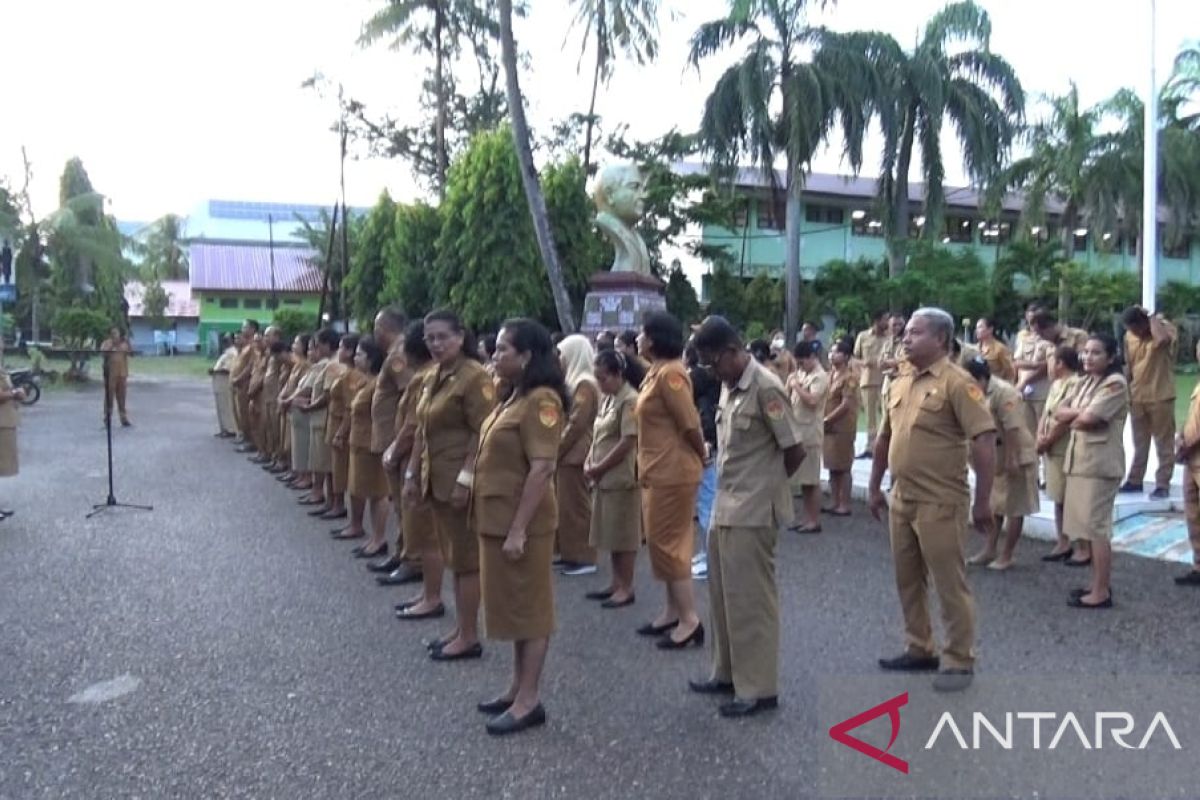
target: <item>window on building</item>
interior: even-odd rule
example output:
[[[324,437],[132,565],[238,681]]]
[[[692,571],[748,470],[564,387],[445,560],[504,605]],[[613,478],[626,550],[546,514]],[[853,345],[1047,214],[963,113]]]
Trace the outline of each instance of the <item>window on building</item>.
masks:
[[[250,310],[260,310],[262,307],[262,298],[247,298],[243,300],[243,308]]]
[[[974,242],[974,222],[971,218],[963,216],[947,216],[945,220],[945,234],[943,238],[944,243],[957,243],[968,244]]]
[[[301,305],[302,301],[298,299],[285,299],[282,301],[284,305],[297,306]]]
[[[1173,259],[1183,259],[1185,260],[1190,258],[1190,239],[1187,235],[1180,236],[1177,241],[1172,241],[1169,237],[1164,234],[1162,238],[1162,253],[1163,257]]]
[[[237,298],[221,298],[219,302],[219,307],[223,309],[235,309],[239,307],[239,304]]]
[[[988,245],[1006,244],[1011,241],[1013,224],[1009,222],[1001,222],[989,221],[981,230],[980,238],[982,243]]]
[[[1105,253],[1122,253],[1124,250],[1124,233],[1119,231],[1105,231],[1098,237],[1097,244],[1097,251]]]
[[[278,299],[267,299],[265,302],[265,307],[272,310],[277,309],[279,305]]]
[[[734,212],[733,223],[734,229],[738,230],[742,230],[746,228],[748,223],[749,205],[748,201],[740,202]]]
[[[757,223],[756,227],[761,230],[783,230],[782,217],[777,217],[776,210],[776,204],[770,199],[759,200],[757,204]]]
[[[1086,252],[1088,248],[1090,234],[1087,228],[1080,226],[1073,231],[1073,251],[1079,253]]]
[[[806,204],[805,209],[805,220],[809,223],[819,224],[840,225],[844,224],[844,209],[834,206],[826,206],[811,204]]]
[[[217,303],[217,298],[213,297],[209,297],[208,299],[207,297],[207,302],[211,304]]]
[[[852,235],[862,237],[881,237],[884,235],[882,222],[878,219],[869,215],[864,214],[856,218],[852,214]]]

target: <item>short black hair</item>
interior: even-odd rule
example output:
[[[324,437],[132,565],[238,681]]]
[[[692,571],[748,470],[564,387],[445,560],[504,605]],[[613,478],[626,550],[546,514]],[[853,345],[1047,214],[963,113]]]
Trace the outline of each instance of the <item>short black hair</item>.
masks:
[[[645,370],[637,360],[628,358],[613,348],[597,351],[594,361],[594,369],[622,375],[626,382],[636,389],[640,389],[645,376]]]
[[[455,333],[462,335],[463,339],[462,354],[469,359],[480,361],[475,337],[472,331],[463,324],[459,316],[450,309],[442,308],[431,312],[424,317],[424,323],[427,327],[431,322],[446,322]]]
[[[424,321],[419,319],[410,323],[405,331],[403,350],[409,361],[418,364],[425,364],[432,360],[432,356],[424,340]]]
[[[697,350],[716,351],[732,347],[741,348],[742,344],[741,338],[738,332],[724,317],[717,315],[711,315],[704,320],[694,334],[692,343]]]
[[[971,356],[962,366],[975,380],[990,380],[991,376],[991,370],[986,360],[981,356]]]
[[[378,312],[377,317],[381,318],[387,325],[397,332],[402,332],[407,324],[407,317],[402,311],[394,306],[386,306]]]
[[[871,318],[872,322],[877,322],[881,319],[883,319],[890,316],[890,311],[887,309],[877,309],[872,313]]]
[[[854,349],[854,341],[848,336],[839,340],[833,345],[832,350],[835,352],[839,352],[848,357],[852,357]]]
[[[1150,318],[1145,309],[1135,305],[1128,308],[1123,312],[1122,319],[1123,324],[1127,327],[1144,327],[1149,325]]]
[[[1105,372],[1105,376],[1123,372],[1123,363],[1120,357],[1117,341],[1112,335],[1104,332],[1095,332],[1088,335],[1088,340],[1095,340],[1100,342],[1104,348],[1107,355],[1111,360]]]
[[[1063,363],[1072,373],[1078,373],[1081,367],[1079,355],[1076,349],[1070,345],[1060,345],[1055,352],[1055,357],[1056,361]]]
[[[805,341],[797,344],[793,351],[794,357],[798,360],[809,358],[818,358],[821,350],[820,341]]]
[[[490,358],[495,355],[497,338],[495,334],[486,334],[480,337],[480,343],[489,359]]]
[[[754,359],[761,363],[765,363],[774,359],[774,354],[771,350],[770,343],[764,339],[761,338],[750,341],[746,346],[746,350],[752,355]]]
[[[636,343],[638,332],[632,329],[627,329],[615,336],[615,339],[620,340],[622,344],[628,347],[636,347]]]
[[[339,344],[340,338],[337,332],[330,328],[326,327],[319,330],[316,334],[317,342],[321,345],[327,346],[332,350],[336,350]]]
[[[339,341],[339,347],[343,347],[350,351],[352,355],[357,349],[360,337],[356,334],[344,334]]]
[[[256,319],[250,318],[245,320],[244,324],[248,326],[257,333],[260,331],[260,324]]]
[[[312,336],[307,333],[297,334],[297,337],[300,341],[302,348],[306,354],[308,353]]]
[[[368,363],[368,370],[371,375],[378,375],[386,358],[386,354],[372,335],[365,335],[359,338],[358,349],[364,352],[367,357]]]
[[[650,343],[650,351],[656,359],[677,359],[681,357],[684,349],[684,341],[682,325],[676,317],[668,312],[659,310],[650,312],[644,317],[642,329]],[[631,331],[626,331],[622,336],[622,341],[626,341],[626,335]]]
[[[277,355],[285,352],[290,348],[287,344],[281,340],[277,340],[270,346],[269,351],[271,355]]]
[[[1052,326],[1058,323],[1057,315],[1045,308],[1039,308],[1031,320],[1031,324],[1036,328],[1043,328]]]
[[[552,388],[559,397],[565,410],[570,408],[570,396],[567,389],[559,355],[553,343],[549,331],[537,321],[526,318],[514,318],[504,322],[501,328],[502,333],[507,336],[508,344],[519,353],[529,354],[529,360],[513,388],[525,393],[540,387]]]

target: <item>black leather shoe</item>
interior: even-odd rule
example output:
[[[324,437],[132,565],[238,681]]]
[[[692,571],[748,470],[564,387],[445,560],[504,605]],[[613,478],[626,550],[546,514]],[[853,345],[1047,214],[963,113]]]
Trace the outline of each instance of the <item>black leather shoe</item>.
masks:
[[[607,600],[611,597],[613,593],[612,589],[604,589],[602,590],[593,591],[585,593],[585,598],[591,600]]]
[[[881,668],[892,671],[923,672],[935,671],[939,668],[940,662],[938,657],[934,656],[923,657],[905,653],[900,656],[888,659],[879,659],[878,663]]]
[[[731,718],[740,718],[752,716],[761,712],[775,709],[779,706],[777,697],[773,696],[749,700],[735,699],[720,706],[719,712],[722,717]]]
[[[378,577],[376,579],[379,584],[385,586],[395,586],[418,582],[422,580],[422,574],[420,570],[414,568],[408,564],[402,564],[386,576]]]
[[[1143,484],[1141,483],[1134,484],[1129,482],[1126,482],[1119,487],[1119,493],[1141,493],[1143,490]]]
[[[1170,495],[1169,489],[1164,487],[1158,487],[1149,494],[1151,499],[1169,499]]]
[[[1065,561],[1071,557],[1073,551],[1070,549],[1057,554],[1051,553],[1042,556],[1040,561],[1047,562],[1058,562]]]
[[[734,686],[732,682],[728,682],[711,679],[702,681],[688,680],[688,686],[691,691],[701,694],[713,695],[716,694],[728,694],[732,695],[734,692]]]
[[[544,707],[540,704],[520,719],[516,718],[507,710],[502,714],[486,723],[486,730],[490,735],[501,736],[520,732],[538,726],[543,725],[546,721],[546,715]]]
[[[678,626],[678,620],[660,626],[656,626],[651,622],[639,627],[636,632],[640,635],[647,636],[659,636]]]
[[[635,604],[635,596],[632,594],[623,600],[615,600],[611,598],[605,600],[600,603],[601,608],[608,609],[616,609],[626,607]]]
[[[682,640],[676,641],[669,636],[665,636],[656,643],[656,648],[664,650],[676,650],[683,649],[692,644],[699,646],[703,646],[705,635],[703,624],[698,624],[691,634]]]
[[[444,617],[446,612],[443,604],[439,603],[438,605],[424,612],[415,612],[411,610],[418,604],[413,604],[403,609],[396,610],[396,618],[404,620],[424,620]]]
[[[499,697],[492,700],[483,702],[477,704],[477,710],[482,713],[490,715],[498,715],[504,713],[511,707],[513,700]]]
[[[478,659],[482,657],[483,651],[482,645],[478,642],[473,645],[458,653],[452,654],[446,653],[443,647],[430,651],[430,659],[441,662],[463,660]]]
[[[379,573],[391,573],[400,567],[402,562],[396,555],[384,560],[372,563],[367,565],[367,569],[372,572]]]
[[[1173,579],[1175,584],[1181,586],[1200,586],[1200,570],[1190,570],[1187,574],[1176,577]]]
[[[359,550],[353,554],[356,559],[371,559],[386,556],[388,553],[388,548],[386,544],[376,550],[368,553],[364,548]]]

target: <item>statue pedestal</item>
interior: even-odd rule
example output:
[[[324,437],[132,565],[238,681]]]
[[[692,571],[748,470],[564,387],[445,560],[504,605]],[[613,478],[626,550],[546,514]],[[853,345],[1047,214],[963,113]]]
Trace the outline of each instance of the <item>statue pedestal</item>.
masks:
[[[620,331],[639,328],[645,315],[651,311],[666,309],[665,296],[665,283],[657,278],[633,272],[596,272],[590,279],[591,290],[586,294],[581,332],[591,337],[604,330]]]

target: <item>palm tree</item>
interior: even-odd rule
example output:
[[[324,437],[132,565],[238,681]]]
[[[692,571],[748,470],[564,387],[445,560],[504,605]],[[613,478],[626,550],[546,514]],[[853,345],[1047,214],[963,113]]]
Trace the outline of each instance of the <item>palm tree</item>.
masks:
[[[1162,89],[1160,104],[1164,118],[1195,132],[1200,132],[1200,109],[1197,105],[1200,100],[1200,43],[1193,43],[1183,47],[1176,57],[1172,72]]]
[[[836,126],[840,131],[846,158],[855,172],[861,167],[863,134],[871,117],[877,112],[890,124],[888,105],[879,103],[883,87],[875,65],[897,58],[891,38],[868,32],[841,34],[808,27],[804,20],[805,0],[731,0],[728,16],[702,25],[692,37],[689,62],[698,68],[701,60],[745,39],[749,43],[742,60],[725,70],[706,101],[699,136],[717,167],[734,168],[743,156],[768,177],[775,197],[785,192],[786,288],[785,330],[789,341],[794,341],[800,310],[800,197],[811,158]],[[785,163],[784,186],[779,187],[774,165],[781,157]]]
[[[136,243],[135,247],[143,256],[143,271],[147,280],[170,280],[187,279],[189,267],[185,235],[185,220],[174,214],[167,214],[152,224],[142,240]]]
[[[1002,167],[1023,119],[1025,93],[1010,63],[990,50],[990,15],[971,0],[949,4],[927,21],[923,36],[911,53],[901,53],[898,63],[885,65],[881,73],[890,78],[888,87],[896,106],[883,130],[885,145],[879,188],[888,243],[889,272],[893,278],[904,270],[905,244],[909,234],[909,178],[914,148],[918,145],[925,189],[924,212],[927,222],[922,233],[931,239],[940,234],[945,202],[943,183],[945,170],[941,139],[944,120],[953,123],[968,177],[975,185],[986,185]],[[887,52],[900,52],[898,44]]]
[[[565,334],[573,333],[577,329],[569,296],[555,245],[544,198],[533,159],[529,128],[525,115],[524,103],[519,84],[517,49],[513,33],[513,0],[499,0],[501,52],[506,78],[507,99],[521,175],[540,253],[546,268],[561,330]]]
[[[591,174],[591,153],[597,95],[602,80],[606,83],[611,77],[616,50],[623,50],[627,56],[641,65],[654,60],[657,54],[657,24],[658,0],[574,0],[578,9],[573,25],[584,26],[581,61],[590,40],[595,43],[596,57],[589,109],[587,116],[583,163],[585,174]]]

